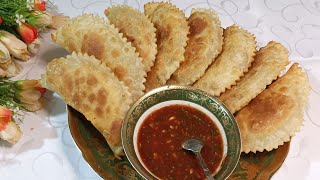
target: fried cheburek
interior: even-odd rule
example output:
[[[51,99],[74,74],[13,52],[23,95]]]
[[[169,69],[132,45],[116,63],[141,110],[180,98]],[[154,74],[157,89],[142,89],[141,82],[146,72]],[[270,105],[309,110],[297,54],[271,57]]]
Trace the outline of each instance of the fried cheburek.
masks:
[[[113,6],[105,10],[105,14],[108,18],[111,24],[115,24],[115,27],[119,29],[120,33],[123,33],[124,37],[126,37],[128,41],[132,43],[132,46],[136,48],[136,50],[139,54],[142,59],[142,63],[144,67],[145,72],[149,72],[154,64],[156,54],[157,54],[156,34],[156,30],[153,25],[150,21],[144,14],[139,11],[132,8],[129,6],[123,5],[121,6]]]
[[[52,34],[52,39],[57,43],[71,52],[73,51],[77,52],[86,53],[89,55],[94,55],[96,59],[100,60],[108,66],[120,81],[123,81],[126,86],[128,86],[130,92],[134,100],[138,98],[143,94],[145,78],[146,73],[144,72],[142,63],[135,50],[119,32],[115,27],[108,22],[97,16],[89,14],[84,14],[71,20]]]
[[[264,47],[259,50],[256,55],[251,67],[250,67],[248,72],[243,76],[237,84],[228,90],[219,97],[232,113],[234,113],[242,108],[250,102],[254,98],[265,89],[267,85],[271,84],[273,80],[277,79],[281,72],[286,66],[289,62],[288,55],[288,50],[284,46],[277,42],[271,41]]]
[[[188,39],[189,27],[184,13],[177,8],[173,5],[168,3],[159,3],[153,2],[145,4],[145,13],[154,25],[156,29],[157,47],[158,52],[156,56],[156,60],[154,65],[151,69],[147,76],[145,84],[146,90],[147,91],[160,86],[164,85],[170,77],[177,69],[182,61],[184,61],[184,55],[186,43]]]
[[[236,118],[240,129],[242,142],[242,152],[246,153],[266,150],[269,151],[276,148],[285,142],[290,141],[290,137],[294,136],[295,132],[297,132],[303,124],[304,108],[306,106],[308,95],[310,90],[310,86],[306,75],[299,66],[295,63],[291,67],[286,74],[281,77],[274,82],[265,90],[254,99],[245,107],[237,113]]]
[[[205,73],[193,86],[208,92],[216,96],[218,96],[233,85],[235,85],[237,80],[239,80],[249,68],[254,58],[256,51],[256,46],[255,37],[250,33],[246,31],[235,25],[232,25],[224,30],[223,34],[224,36],[224,40],[223,49],[221,53],[206,71]]]
[[[174,73],[168,81],[167,84],[186,85],[191,85],[203,75],[208,67],[213,61],[220,53],[222,49],[223,39],[223,30],[219,19],[216,13],[211,10],[199,8],[200,9],[193,9],[189,18],[188,19],[188,23],[190,27],[188,38],[186,50],[184,56],[185,60],[180,66]]]
[[[112,72],[110,68],[106,67],[102,62],[91,56],[73,53],[65,58],[54,59],[47,65],[46,74],[42,76],[42,86],[47,88],[56,92],[63,98],[65,102],[84,115],[104,137],[112,150],[117,157],[123,155],[123,148],[121,142],[121,125],[129,106],[133,102],[127,87],[121,82],[117,78]]]

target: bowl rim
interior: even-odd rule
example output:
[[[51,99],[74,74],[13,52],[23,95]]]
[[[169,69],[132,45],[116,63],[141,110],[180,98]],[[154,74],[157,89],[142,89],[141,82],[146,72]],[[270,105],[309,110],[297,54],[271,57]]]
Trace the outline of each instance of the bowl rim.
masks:
[[[128,122],[131,115],[139,104],[141,103],[148,97],[163,91],[178,90],[183,90],[193,92],[207,97],[212,100],[221,107],[226,114],[230,119],[235,127],[235,129],[238,131],[234,133],[236,133],[238,138],[235,138],[238,140],[237,147],[236,158],[234,162],[233,166],[230,170],[230,174],[229,172],[225,177],[222,178],[228,178],[232,173],[236,167],[238,162],[239,162],[241,151],[241,139],[239,127],[233,115],[225,105],[216,97],[206,92],[199,89],[194,88],[190,86],[173,85],[169,85],[167,86],[163,86],[152,90],[146,93],[133,103],[127,113],[122,125],[121,130],[121,137],[123,148],[128,160],[134,169],[145,179],[150,179],[151,176],[153,178],[151,179],[156,179],[153,175],[148,172],[144,167],[137,157],[132,157],[131,154],[133,153],[129,153],[129,143],[125,142],[128,140],[127,137],[127,133],[126,131],[128,126]],[[140,167],[137,167],[135,163],[134,162],[136,158],[138,163]],[[140,170],[141,165],[144,171],[146,171],[147,172],[142,173]],[[228,155],[229,148],[229,144],[228,143],[228,147],[227,153]],[[135,124],[133,128],[133,130],[132,135],[134,132]],[[135,151],[133,156],[137,156]],[[226,161],[228,157],[226,156],[224,161]],[[228,136],[227,139],[227,144],[229,140]],[[133,143],[133,138],[132,141],[132,147],[134,142]],[[145,177],[145,173],[146,173],[147,177]],[[224,125],[223,128],[225,128]],[[227,135],[227,131],[226,134]]]

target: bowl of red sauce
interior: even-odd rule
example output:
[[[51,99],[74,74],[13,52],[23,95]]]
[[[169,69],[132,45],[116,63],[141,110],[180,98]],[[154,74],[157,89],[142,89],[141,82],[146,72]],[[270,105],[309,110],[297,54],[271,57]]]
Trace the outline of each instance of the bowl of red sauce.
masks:
[[[142,177],[146,179],[207,179],[196,157],[193,153],[182,148],[182,143],[189,138],[194,138],[198,139],[204,143],[201,154],[210,171],[215,179],[225,179],[232,173],[238,162],[240,156],[241,144],[239,129],[237,124],[233,116],[222,102],[218,99],[203,91],[184,86],[165,86],[153,90],[147,93],[133,104],[128,113],[122,127],[122,141],[126,155],[131,164]]]

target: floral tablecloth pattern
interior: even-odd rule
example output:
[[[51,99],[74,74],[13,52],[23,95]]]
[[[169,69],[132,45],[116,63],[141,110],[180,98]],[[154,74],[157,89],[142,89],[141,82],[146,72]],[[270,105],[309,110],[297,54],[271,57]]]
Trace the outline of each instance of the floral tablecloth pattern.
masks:
[[[312,89],[305,115],[305,123],[301,130],[292,140],[288,156],[281,167],[272,179],[276,180],[293,179],[320,179],[320,105],[320,1],[316,0],[192,0],[171,0],[175,4],[189,15],[192,8],[204,7],[213,9],[217,11],[224,27],[234,24],[237,24],[255,34],[259,48],[273,40],[283,43],[290,51],[290,60],[299,63],[307,73]],[[27,113],[21,126],[24,133],[22,139],[16,144],[12,146],[2,140],[0,144],[0,179],[9,180],[31,179],[52,180],[58,179],[62,180],[79,179],[84,180],[101,179],[90,167],[82,157],[71,136],[68,126],[65,104],[56,94],[48,92],[46,96],[46,104],[44,109],[36,113]],[[142,0],[50,0],[55,11],[72,17],[85,13],[93,13],[103,16],[104,9],[108,6],[122,4],[126,4],[143,11],[143,5],[149,1]],[[14,79],[39,79],[44,71],[47,63],[54,58],[69,54],[50,40],[50,32],[45,32],[41,35],[43,43],[40,52],[29,61],[23,64],[24,68],[23,72]]]

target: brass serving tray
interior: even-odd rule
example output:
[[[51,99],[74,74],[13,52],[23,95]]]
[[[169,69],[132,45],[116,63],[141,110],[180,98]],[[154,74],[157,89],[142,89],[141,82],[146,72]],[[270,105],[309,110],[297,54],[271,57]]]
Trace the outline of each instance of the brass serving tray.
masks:
[[[108,145],[103,137],[83,115],[68,105],[68,117],[69,127],[74,140],[81,152],[83,156],[88,163],[103,179],[143,179],[134,169],[125,156],[122,160],[117,159],[113,154]],[[290,143],[289,141],[277,149],[269,152],[265,151],[261,153],[257,153],[241,154],[240,160],[236,168],[229,179],[263,180],[270,179],[274,173],[278,170],[288,154]]]

